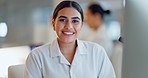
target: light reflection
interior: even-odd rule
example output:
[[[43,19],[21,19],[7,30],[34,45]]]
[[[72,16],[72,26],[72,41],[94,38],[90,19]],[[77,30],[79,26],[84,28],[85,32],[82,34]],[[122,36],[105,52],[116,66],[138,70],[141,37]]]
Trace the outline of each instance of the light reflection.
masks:
[[[114,40],[118,40],[120,36],[120,31],[121,31],[120,27],[121,27],[120,23],[116,21],[112,21],[109,26],[108,31],[109,34],[111,39]]]
[[[5,22],[1,22],[0,25],[0,37],[6,37],[8,31],[7,24]]]
[[[28,46],[18,46],[20,47],[16,47],[4,48],[0,48],[0,78],[7,77],[8,73],[8,67],[12,65],[23,64],[24,64],[27,57],[30,51],[30,47]]]

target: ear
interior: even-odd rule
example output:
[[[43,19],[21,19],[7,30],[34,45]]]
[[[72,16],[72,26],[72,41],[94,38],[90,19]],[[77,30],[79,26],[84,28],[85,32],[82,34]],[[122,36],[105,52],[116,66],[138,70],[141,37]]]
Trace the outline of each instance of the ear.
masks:
[[[52,24],[54,32],[55,30],[55,21],[56,20],[52,19]]]

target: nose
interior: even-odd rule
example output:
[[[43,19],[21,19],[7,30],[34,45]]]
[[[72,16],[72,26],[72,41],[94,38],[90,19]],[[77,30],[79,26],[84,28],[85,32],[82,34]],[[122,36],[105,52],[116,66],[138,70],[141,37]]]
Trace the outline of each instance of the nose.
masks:
[[[68,29],[72,29],[73,26],[72,25],[70,21],[67,21],[65,25],[65,28]]]

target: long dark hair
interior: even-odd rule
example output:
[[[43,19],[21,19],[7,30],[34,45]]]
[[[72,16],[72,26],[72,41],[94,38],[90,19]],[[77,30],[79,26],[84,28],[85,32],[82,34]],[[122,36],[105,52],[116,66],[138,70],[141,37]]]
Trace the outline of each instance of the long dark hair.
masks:
[[[99,3],[93,3],[89,5],[88,8],[92,14],[93,14],[99,13],[101,16],[103,20],[105,14],[109,14],[108,15],[111,13],[110,10],[104,10]]]
[[[53,13],[53,19],[55,20],[59,11],[64,8],[67,7],[72,7],[76,9],[81,15],[82,21],[83,22],[84,17],[82,8],[81,7],[77,2],[73,1],[63,1],[59,3],[56,7]]]

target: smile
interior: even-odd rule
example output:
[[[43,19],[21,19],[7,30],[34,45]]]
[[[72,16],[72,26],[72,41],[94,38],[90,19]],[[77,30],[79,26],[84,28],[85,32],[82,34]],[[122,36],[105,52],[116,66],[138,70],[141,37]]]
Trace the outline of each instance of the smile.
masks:
[[[67,35],[73,35],[75,33],[73,32],[69,32],[63,31],[61,32]]]

